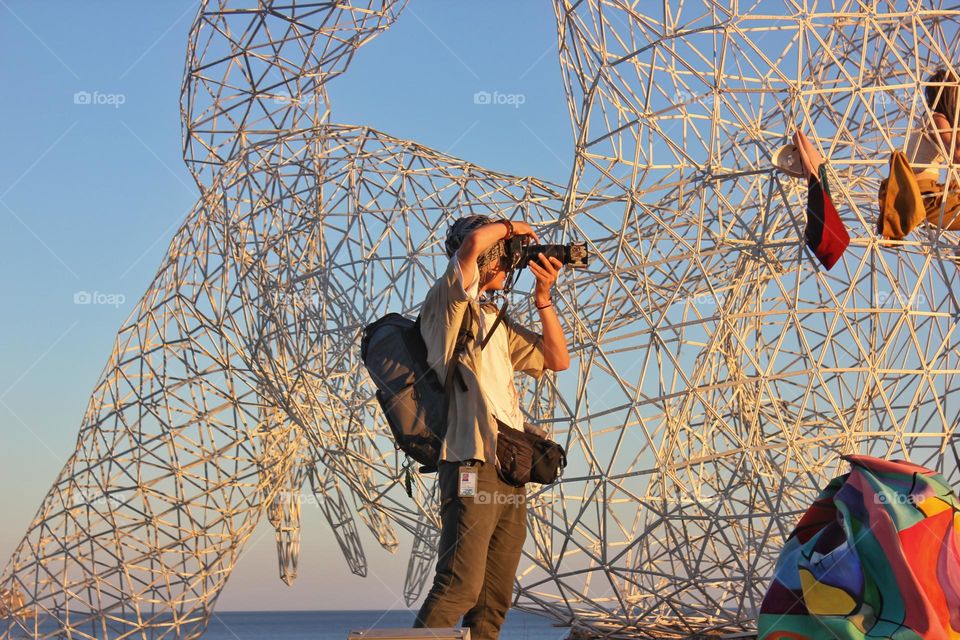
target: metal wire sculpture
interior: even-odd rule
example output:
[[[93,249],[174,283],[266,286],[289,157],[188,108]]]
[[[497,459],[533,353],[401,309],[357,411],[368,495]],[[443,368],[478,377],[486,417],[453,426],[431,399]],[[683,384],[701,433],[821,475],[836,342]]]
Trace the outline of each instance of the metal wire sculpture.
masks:
[[[573,346],[574,364],[568,372],[521,384],[526,413],[567,447],[570,464],[559,484],[529,490],[529,535],[518,579],[518,606],[607,637],[689,637],[750,627],[779,549],[797,517],[850,453],[906,458],[960,481],[956,443],[958,354],[955,237],[929,225],[904,242],[883,244],[873,233],[877,188],[889,151],[900,147],[923,111],[922,82],[930,71],[960,61],[959,5],[937,0],[774,2],[555,0],[560,60],[576,142],[573,173],[567,185],[498,173],[365,127],[332,124],[325,83],[345,70],[355,50],[396,21],[404,2],[240,2],[204,2],[191,31],[182,95],[185,158],[202,195],[176,235],[154,281],[124,325],[84,416],[75,452],[60,473],[0,580],[1,637],[199,637],[248,536],[264,513],[276,530],[282,580],[296,579],[301,490],[314,492],[353,573],[365,575],[368,564],[358,531],[364,525],[389,552],[400,548],[402,529],[413,539],[404,595],[412,606],[431,576],[439,524],[432,476],[418,477],[405,488],[405,462],[394,449],[356,348],[362,326],[388,311],[414,312],[445,261],[442,244],[449,221],[468,212],[527,219],[546,241],[586,240],[596,258],[590,270],[562,277],[555,302]],[[827,273],[803,246],[804,185],[771,169],[770,157],[796,123],[813,131],[829,159],[835,198],[853,240],[842,262]],[[531,306],[519,295],[513,313],[532,324]]]

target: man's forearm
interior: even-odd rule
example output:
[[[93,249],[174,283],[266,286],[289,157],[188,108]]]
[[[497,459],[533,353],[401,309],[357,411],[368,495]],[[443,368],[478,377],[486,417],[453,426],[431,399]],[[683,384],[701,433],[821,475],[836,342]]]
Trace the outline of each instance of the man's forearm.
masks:
[[[554,307],[552,304],[539,310],[542,327],[544,358],[544,367],[554,371],[560,371],[569,368],[570,358],[565,336]]]
[[[508,229],[507,225],[501,222],[493,222],[482,225],[469,233],[458,250],[458,256],[464,259],[469,259],[475,262],[480,255],[500,240],[506,237]]]
[[[471,283],[478,278],[477,267],[477,261],[480,255],[496,243],[506,237],[508,229],[505,224],[497,222],[485,224],[470,232],[458,249],[456,254],[462,275],[465,283]]]

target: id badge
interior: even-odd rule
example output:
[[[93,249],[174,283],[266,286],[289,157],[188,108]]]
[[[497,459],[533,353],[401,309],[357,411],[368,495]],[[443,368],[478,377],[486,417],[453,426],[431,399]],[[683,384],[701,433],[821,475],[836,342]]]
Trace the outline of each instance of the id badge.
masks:
[[[475,466],[459,466],[458,497],[472,497],[476,495],[477,491],[478,471]]]

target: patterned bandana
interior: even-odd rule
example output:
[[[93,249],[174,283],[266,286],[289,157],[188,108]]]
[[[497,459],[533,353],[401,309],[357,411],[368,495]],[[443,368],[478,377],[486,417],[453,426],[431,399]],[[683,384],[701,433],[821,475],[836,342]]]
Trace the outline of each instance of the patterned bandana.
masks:
[[[478,258],[477,262],[482,282],[485,282],[485,276],[489,276],[499,266],[506,254],[505,249],[505,243],[501,240],[496,243],[481,254]]]

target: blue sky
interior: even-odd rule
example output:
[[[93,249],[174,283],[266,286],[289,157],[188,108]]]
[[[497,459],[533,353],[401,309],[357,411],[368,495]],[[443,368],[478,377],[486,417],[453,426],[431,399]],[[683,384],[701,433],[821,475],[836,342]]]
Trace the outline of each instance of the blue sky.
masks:
[[[4,122],[0,160],[0,337],[0,415],[5,445],[0,450],[0,499],[6,524],[0,531],[0,555],[8,559],[73,446],[87,400],[109,356],[116,332],[150,283],[174,233],[197,199],[198,191],[182,162],[179,99],[187,35],[197,8],[197,2],[96,2],[0,0],[0,85],[4,86],[0,118]],[[571,131],[557,58],[557,36],[552,8],[546,0],[412,0],[396,24],[358,52],[347,73],[329,84],[333,122],[370,125],[393,136],[407,138],[491,169],[567,183],[573,157]],[[218,604],[220,610],[379,608],[399,607],[410,541],[393,557],[366,540],[371,576],[363,580],[348,573],[318,508],[305,506],[299,582],[289,589],[278,579],[272,528],[261,524]],[[479,91],[522,95],[522,105],[476,105],[472,96]],[[74,104],[75,93],[97,92],[109,104]],[[95,294],[96,304],[75,304],[76,295]]]

